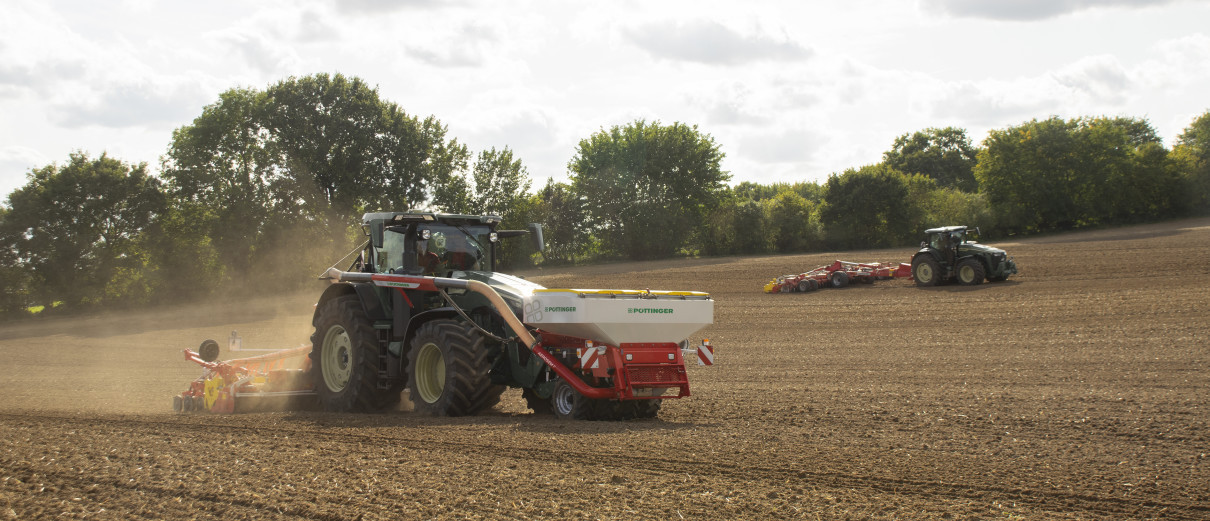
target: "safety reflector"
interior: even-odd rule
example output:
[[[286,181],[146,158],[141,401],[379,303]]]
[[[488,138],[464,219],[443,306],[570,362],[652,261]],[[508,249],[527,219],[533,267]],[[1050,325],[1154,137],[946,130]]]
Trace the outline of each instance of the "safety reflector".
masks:
[[[703,340],[702,344],[698,346],[697,350],[698,358],[698,365],[713,365],[714,361],[714,351],[712,346],[708,340]]]
[[[592,369],[599,368],[600,358],[604,354],[605,348],[604,346],[599,346],[595,347],[590,347],[583,349],[580,356],[581,368],[586,369]]]

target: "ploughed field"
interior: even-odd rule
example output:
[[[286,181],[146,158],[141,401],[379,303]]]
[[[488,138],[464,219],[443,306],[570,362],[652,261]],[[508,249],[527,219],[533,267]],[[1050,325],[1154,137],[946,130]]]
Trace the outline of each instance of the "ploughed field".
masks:
[[[0,392],[0,519],[552,519],[1020,519],[1210,519],[1210,218],[993,243],[1012,254],[1023,272],[1002,283],[921,289],[902,279],[801,294],[763,294],[761,285],[776,275],[804,271],[835,260],[907,262],[912,248],[803,255],[698,259],[545,270],[527,275],[548,287],[699,290],[716,298],[715,324],[700,333],[716,345],[715,367],[689,366],[693,397],[665,402],[658,419],[621,422],[576,422],[531,415],[514,389],[490,412],[470,418],[431,418],[400,410],[375,415],[281,412],[217,415],[172,413],[170,399],[200,373],[179,351],[239,330],[245,347],[292,347],[309,340],[312,294],[0,326]]]

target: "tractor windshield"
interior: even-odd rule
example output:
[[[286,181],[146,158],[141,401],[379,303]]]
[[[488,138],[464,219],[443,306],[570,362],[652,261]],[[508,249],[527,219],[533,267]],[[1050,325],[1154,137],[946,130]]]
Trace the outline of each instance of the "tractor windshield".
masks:
[[[451,271],[488,271],[492,270],[490,238],[491,230],[486,226],[455,226],[440,224],[421,226],[418,231],[423,235],[427,230],[429,239],[418,239],[416,246],[418,265],[424,268],[425,274],[435,274],[443,276]]]

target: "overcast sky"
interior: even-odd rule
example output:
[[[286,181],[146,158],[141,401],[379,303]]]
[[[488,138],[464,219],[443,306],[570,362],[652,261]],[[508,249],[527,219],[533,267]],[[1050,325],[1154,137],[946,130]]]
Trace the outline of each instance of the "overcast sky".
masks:
[[[977,145],[989,131],[1055,115],[1065,118],[1102,115],[1147,118],[1171,148],[1178,134],[1210,106],[1210,2],[1190,0],[1072,0],[646,1],[329,0],[164,2],[145,0],[109,1],[0,0],[0,200],[25,183],[30,168],[65,162],[74,150],[157,166],[174,129],[190,123],[220,92],[235,87],[265,88],[281,79],[323,72],[359,76],[413,116],[434,116],[473,151],[510,146],[526,166],[536,189],[550,179],[567,180],[566,165],[579,141],[596,131],[640,119],[696,125],[720,144],[734,182],[822,181],[830,174],[879,161],[896,136],[930,127],[961,126]]]

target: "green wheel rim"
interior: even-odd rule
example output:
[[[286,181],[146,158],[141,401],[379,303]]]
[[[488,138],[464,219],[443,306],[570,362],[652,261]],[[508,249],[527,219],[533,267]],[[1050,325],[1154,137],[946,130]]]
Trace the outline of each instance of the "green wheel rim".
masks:
[[[416,389],[424,403],[435,403],[442,395],[445,384],[446,369],[443,355],[440,348],[435,343],[427,343],[420,347],[416,360],[416,367],[414,373],[416,381]]]
[[[341,392],[348,384],[352,370],[352,342],[348,332],[342,327],[337,325],[330,328],[326,334],[323,342],[322,365],[322,373],[325,384],[332,392]]]

